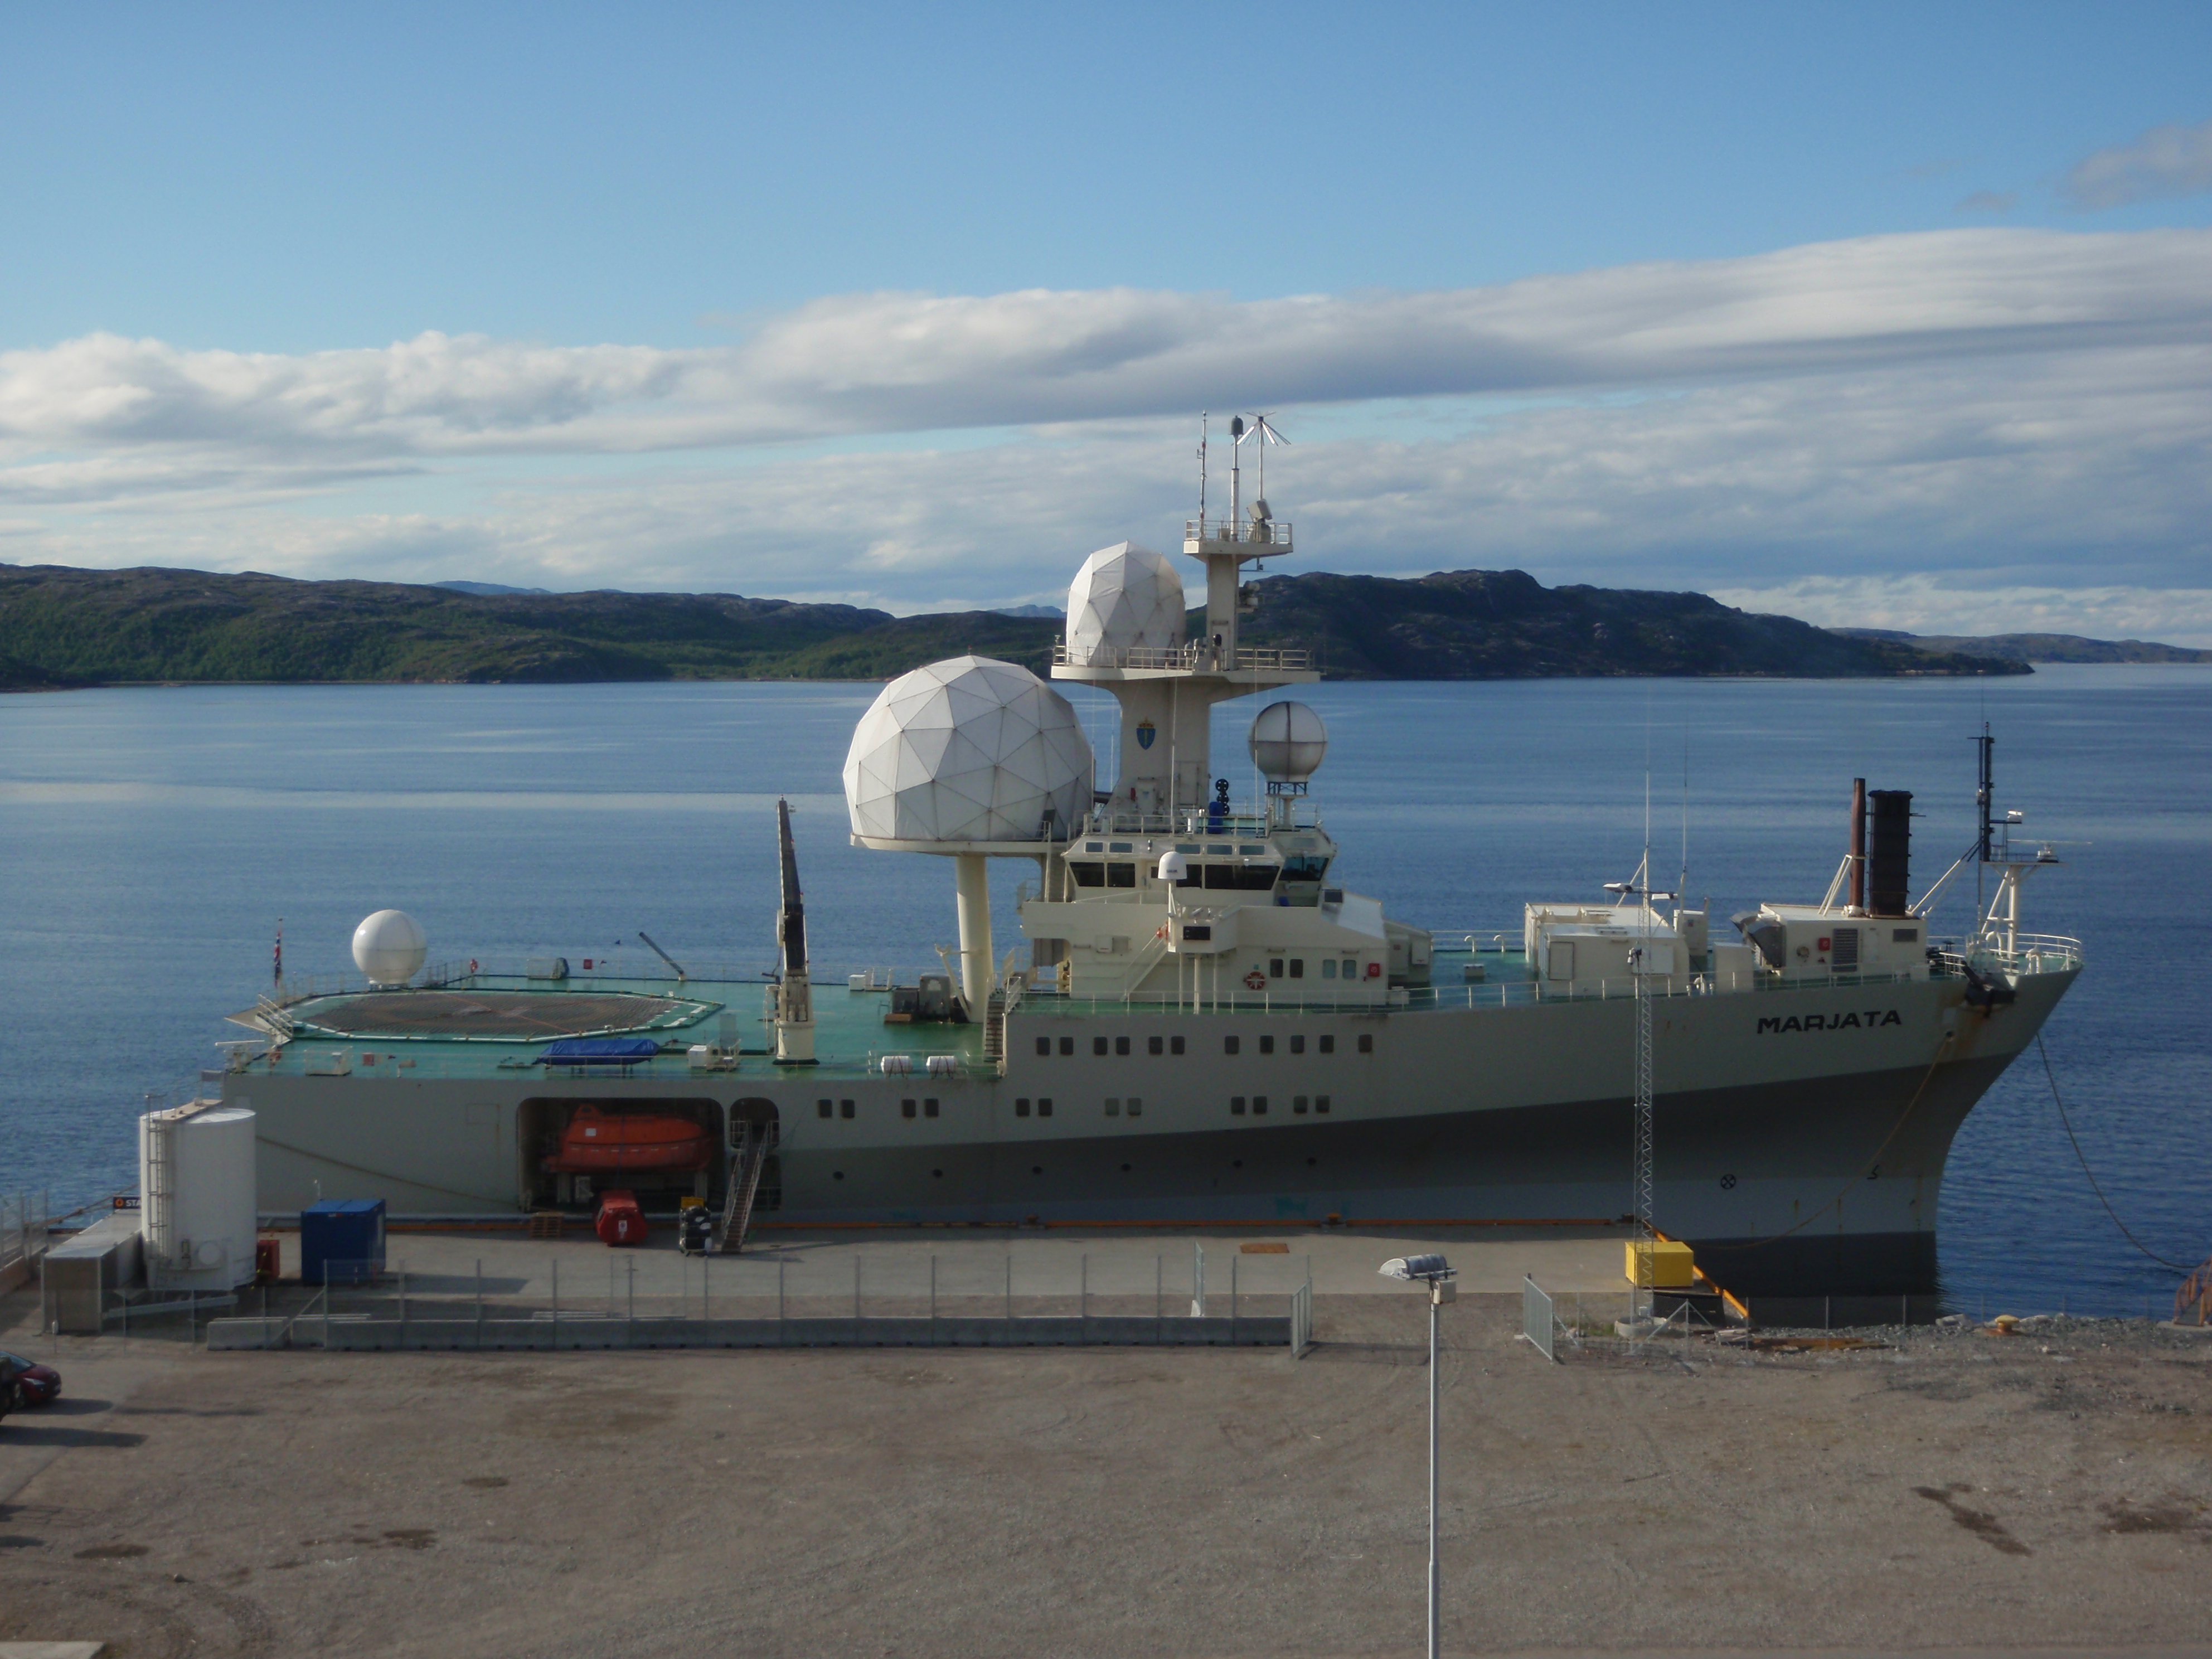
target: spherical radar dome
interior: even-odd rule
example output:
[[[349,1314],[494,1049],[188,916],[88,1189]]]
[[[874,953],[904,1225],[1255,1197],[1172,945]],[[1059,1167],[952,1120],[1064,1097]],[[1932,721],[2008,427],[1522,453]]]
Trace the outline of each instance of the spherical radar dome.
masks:
[[[373,914],[360,922],[353,935],[352,953],[357,966],[373,985],[404,985],[422,968],[427,955],[427,939],[422,927],[406,912],[386,908]]]
[[[1267,705],[1254,720],[1249,738],[1249,750],[1259,770],[1271,781],[1305,782],[1319,768],[1326,754],[1328,736],[1325,725],[1316,712],[1301,702],[1284,701]]]
[[[1145,647],[1165,650],[1182,645],[1185,634],[1186,600],[1181,576],[1164,556],[1128,541],[1092,553],[1084,562],[1068,592],[1066,643],[1073,649]]]
[[[927,665],[888,684],[856,727],[842,773],[853,834],[871,838],[947,842],[1036,840],[1044,835],[1048,811],[1060,836],[1080,819],[1091,804],[1094,760],[1074,711],[1066,699],[1024,668],[1000,660],[969,655]]]

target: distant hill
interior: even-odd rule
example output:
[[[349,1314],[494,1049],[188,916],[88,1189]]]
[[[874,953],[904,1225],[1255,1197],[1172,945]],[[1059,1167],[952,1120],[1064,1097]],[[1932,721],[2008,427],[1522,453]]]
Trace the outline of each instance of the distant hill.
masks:
[[[1938,674],[2008,674],[2028,672],[2025,662],[1984,653],[1937,652],[1877,639],[1847,637],[1790,617],[1737,611],[1701,593],[1571,586],[1547,588],[1524,572],[1449,571],[1410,580],[1316,574],[1273,577],[1259,582],[1260,611],[1241,632],[1246,644],[1307,643],[1321,652],[1328,678],[1459,679],[1581,676],[1756,676],[1820,678]]]
[[[519,586],[470,580],[455,580],[438,582],[431,585],[443,589],[477,595],[541,595],[552,591],[540,587]]]
[[[30,690],[129,683],[592,682],[682,678],[884,679],[934,659],[974,651],[1047,672],[1060,619],[982,611],[896,617],[883,611],[719,594],[474,592],[453,587],[146,568],[116,571],[0,566],[0,689]],[[1543,586],[1524,573],[1462,571],[1410,580],[1318,574],[1265,579],[1243,642],[1311,646],[1330,678],[1447,679],[1622,675],[1822,677],[2030,672],[2026,662],[1838,635],[1788,617],[1749,615],[1699,594]]]
[[[1946,653],[1965,652],[2033,663],[2212,663],[2212,652],[2133,640],[2105,641],[2069,635],[2027,633],[1984,636],[1919,635],[1893,630],[1838,629],[1831,631],[1850,637],[1901,643],[1925,651]]]

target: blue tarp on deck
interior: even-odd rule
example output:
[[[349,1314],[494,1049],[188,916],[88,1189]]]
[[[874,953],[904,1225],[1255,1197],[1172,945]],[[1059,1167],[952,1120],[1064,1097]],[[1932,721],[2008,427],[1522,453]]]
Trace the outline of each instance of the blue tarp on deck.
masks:
[[[658,1042],[651,1037],[568,1038],[552,1042],[538,1056],[542,1062],[556,1065],[635,1064],[652,1060],[660,1052]]]

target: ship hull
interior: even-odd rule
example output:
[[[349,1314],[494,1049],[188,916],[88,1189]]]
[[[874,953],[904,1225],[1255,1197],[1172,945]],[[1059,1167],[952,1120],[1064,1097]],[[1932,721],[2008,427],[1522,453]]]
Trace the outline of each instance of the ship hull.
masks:
[[[885,1077],[836,1066],[629,1079],[234,1077],[225,1092],[258,1112],[264,1211],[295,1208],[322,1191],[386,1199],[396,1214],[513,1214],[547,1201],[532,1184],[547,1124],[574,1104],[680,1106],[710,1123],[774,1123],[778,1144],[759,1218],[787,1223],[1327,1224],[1612,1221],[1631,1210],[1632,1001],[1584,1000],[1484,1006],[1477,988],[1464,1006],[1396,1011],[1021,1010],[1009,1021],[1005,1073]],[[2033,1035],[2075,977],[2073,970],[2022,977],[2016,1002],[1988,1012],[1965,1005],[1961,981],[1946,979],[1663,999],[1656,1005],[1655,1217],[1662,1231],[1692,1241],[1715,1280],[1744,1294],[1903,1294],[1935,1287],[1936,1200],[1952,1138],[1968,1112]]]

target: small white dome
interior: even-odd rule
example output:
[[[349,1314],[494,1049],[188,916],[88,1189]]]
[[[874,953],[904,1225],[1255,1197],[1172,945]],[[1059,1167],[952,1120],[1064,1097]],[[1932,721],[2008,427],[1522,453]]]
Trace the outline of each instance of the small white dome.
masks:
[[[1325,725],[1316,712],[1301,702],[1284,701],[1267,705],[1254,720],[1249,738],[1249,752],[1260,771],[1271,781],[1305,782],[1318,769],[1326,755],[1328,737]]]
[[[360,922],[353,935],[352,953],[357,966],[372,985],[404,985],[422,968],[427,954],[427,939],[422,927],[406,912],[386,908],[373,914]]]
[[[1077,651],[1101,647],[1170,649],[1184,642],[1187,604],[1181,576],[1165,556],[1128,541],[1091,553],[1071,585],[1068,596],[1066,644]]]
[[[1048,810],[1063,836],[1091,807],[1094,759],[1074,711],[1066,700],[1024,667],[971,654],[928,665],[889,683],[856,726],[842,773],[853,834],[874,838],[939,842],[1036,840],[1042,837]]]

